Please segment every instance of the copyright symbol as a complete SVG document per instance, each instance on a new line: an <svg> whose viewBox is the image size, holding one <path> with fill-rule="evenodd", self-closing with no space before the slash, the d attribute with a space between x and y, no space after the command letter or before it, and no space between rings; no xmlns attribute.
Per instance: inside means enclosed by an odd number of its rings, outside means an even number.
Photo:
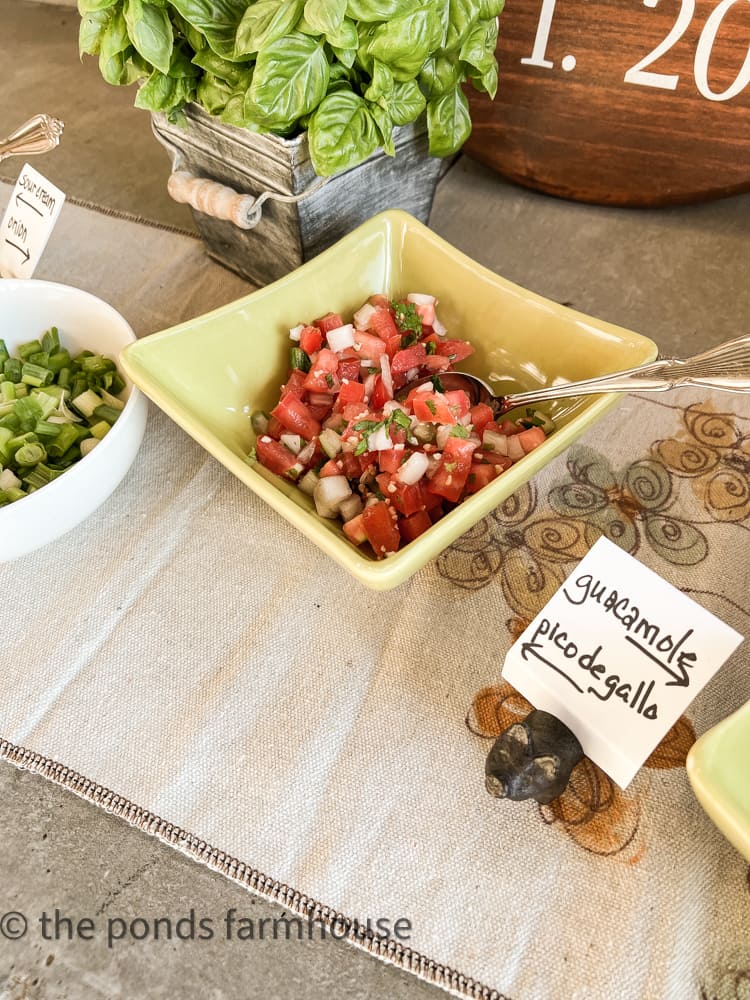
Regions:
<svg viewBox="0 0 750 1000"><path fill-rule="evenodd" d="M0 935L9 940L15 940L23 938L27 931L27 921L24 915L17 911L10 911L0 916Z"/></svg>

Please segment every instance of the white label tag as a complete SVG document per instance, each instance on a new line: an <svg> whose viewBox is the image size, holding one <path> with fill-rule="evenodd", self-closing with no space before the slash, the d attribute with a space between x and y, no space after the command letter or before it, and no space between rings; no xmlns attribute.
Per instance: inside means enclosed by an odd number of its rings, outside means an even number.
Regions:
<svg viewBox="0 0 750 1000"><path fill-rule="evenodd" d="M1 277L30 278L35 270L59 215L65 198L64 193L29 165L25 164L16 183L0 227L0 273Z"/></svg>
<svg viewBox="0 0 750 1000"><path fill-rule="evenodd" d="M601 538L507 653L502 676L537 708L555 715L574 732L587 755L625 789L654 748L720 666L743 641L742 636L607 539Z"/></svg>

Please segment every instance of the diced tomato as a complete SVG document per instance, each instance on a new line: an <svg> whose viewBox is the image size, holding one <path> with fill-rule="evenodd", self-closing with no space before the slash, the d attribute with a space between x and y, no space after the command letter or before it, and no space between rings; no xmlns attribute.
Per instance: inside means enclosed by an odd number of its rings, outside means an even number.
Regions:
<svg viewBox="0 0 750 1000"><path fill-rule="evenodd" d="M472 456L477 444L467 439L449 437L443 449L441 461L437 471L430 481L428 491L437 494L454 503L458 502L464 489L472 462Z"/></svg>
<svg viewBox="0 0 750 1000"><path fill-rule="evenodd" d="M493 420L493 412L491 407L484 403L479 403L471 408L471 421L477 434L482 435L489 422Z"/></svg>
<svg viewBox="0 0 750 1000"><path fill-rule="evenodd" d="M353 452L349 451L342 451L336 461L341 463L341 474L345 475L348 479L359 479L362 472L358 456L355 456Z"/></svg>
<svg viewBox="0 0 750 1000"><path fill-rule="evenodd" d="M323 335L320 329L315 326L305 326L300 335L300 347L306 354L310 355L320 350L323 342Z"/></svg>
<svg viewBox="0 0 750 1000"><path fill-rule="evenodd" d="M256 441L256 453L259 460L269 471L275 474L285 476L297 463L297 457L287 448L282 444L266 435L262 435Z"/></svg>
<svg viewBox="0 0 750 1000"><path fill-rule="evenodd" d="M460 340L447 340L443 339L438 342L436 350L437 354L447 357L452 363L456 363L465 359L474 353L474 348L468 342Z"/></svg>
<svg viewBox="0 0 750 1000"><path fill-rule="evenodd" d="M403 373L413 368L419 367L424 361L427 356L424 344L418 343L398 352L394 356L391 362L391 367L394 374Z"/></svg>
<svg viewBox="0 0 750 1000"><path fill-rule="evenodd" d="M321 423L330 415L332 408L332 403L324 404L319 403L317 404L308 403L307 405L310 413L314 419Z"/></svg>
<svg viewBox="0 0 750 1000"><path fill-rule="evenodd" d="M400 535L396 525L396 514L391 505L381 500L369 506L362 512L362 525L372 548L377 558L382 558L387 554L398 550L400 542Z"/></svg>
<svg viewBox="0 0 750 1000"><path fill-rule="evenodd" d="M431 333L432 327L423 327L423 335L420 342L424 344L427 349L427 344L433 343L436 348L439 341L438 336L432 332Z"/></svg>
<svg viewBox="0 0 750 1000"><path fill-rule="evenodd" d="M370 402L372 408L380 410L390 397L385 387L382 377L378 374L375 378L375 383L372 392Z"/></svg>
<svg viewBox="0 0 750 1000"><path fill-rule="evenodd" d="M435 354L428 354L422 362L421 367L428 373L437 373L450 369L451 363L448 358Z"/></svg>
<svg viewBox="0 0 750 1000"><path fill-rule="evenodd" d="M343 418L349 422L357 421L359 419L365 419L365 416L368 412L368 407L366 403L362 402L353 402L345 405L342 411Z"/></svg>
<svg viewBox="0 0 750 1000"><path fill-rule="evenodd" d="M435 422L445 424L456 424L456 419L444 395L439 392L415 392L412 402L412 407L414 414L419 421L428 422Z"/></svg>
<svg viewBox="0 0 750 1000"><path fill-rule="evenodd" d="M331 312L320 318L315 320L313 325L319 329L324 336L331 330L336 329L344 325L342 318L338 313Z"/></svg>
<svg viewBox="0 0 750 1000"><path fill-rule="evenodd" d="M399 532L404 543L412 541L432 526L432 522L428 513L424 510L420 510L411 515L400 519L398 523Z"/></svg>
<svg viewBox="0 0 750 1000"><path fill-rule="evenodd" d="M402 484L394 477L391 482L397 487L395 491L388 491L387 495L398 512L404 516L410 516L418 511L426 509L426 489L421 481L414 484Z"/></svg>
<svg viewBox="0 0 750 1000"><path fill-rule="evenodd" d="M451 390L444 393L445 397L448 401L452 411L458 419L464 416L470 411L470 401L468 396L464 390Z"/></svg>
<svg viewBox="0 0 750 1000"><path fill-rule="evenodd" d="M386 341L386 348L389 358L392 359L397 352L401 349L402 337L401 333L397 333L388 337Z"/></svg>
<svg viewBox="0 0 750 1000"><path fill-rule="evenodd" d="M306 377L304 387L310 391L332 393L338 391L339 385L338 373L339 359L335 353L325 348L319 352L317 357Z"/></svg>
<svg viewBox="0 0 750 1000"><path fill-rule="evenodd" d="M389 308L377 307L375 312L372 315L367 325L368 332L373 333L386 343L391 336L399 334L394 318Z"/></svg>
<svg viewBox="0 0 750 1000"><path fill-rule="evenodd" d="M438 509L442 507L442 498L435 494L431 493L425 488L424 494L426 510L432 514Z"/></svg>
<svg viewBox="0 0 750 1000"><path fill-rule="evenodd" d="M339 363L337 373L340 380L346 379L351 382L359 381L361 369L360 359L357 355L352 357L342 357Z"/></svg>
<svg viewBox="0 0 750 1000"><path fill-rule="evenodd" d="M318 474L320 478L323 478L343 475L342 470L337 463L337 460L329 459L321 468Z"/></svg>
<svg viewBox="0 0 750 1000"><path fill-rule="evenodd" d="M394 448L386 450L380 451L378 461L381 472L388 473L395 473L402 463L405 453L404 449L397 449Z"/></svg>
<svg viewBox="0 0 750 1000"><path fill-rule="evenodd" d="M306 373L298 369L293 369L290 373L288 378L286 384L282 386L281 391L282 395L290 393L302 399L305 391L304 384L306 377Z"/></svg>
<svg viewBox="0 0 750 1000"><path fill-rule="evenodd" d="M338 402L341 408L350 403L356 403L364 401L365 391L364 383L350 381L342 385L338 395Z"/></svg>
<svg viewBox="0 0 750 1000"><path fill-rule="evenodd" d="M518 439L526 454L546 441L546 435L543 429L537 425L533 427L523 430L518 434Z"/></svg>
<svg viewBox="0 0 750 1000"><path fill-rule="evenodd" d="M271 412L271 416L276 418L286 429L300 435L308 441L319 434L321 429L319 421L315 419L306 405L297 397L290 393L283 396L278 404Z"/></svg>
<svg viewBox="0 0 750 1000"><path fill-rule="evenodd" d="M519 425L509 419L505 419L498 425L498 432L507 436L515 435L519 433L522 429Z"/></svg>
<svg viewBox="0 0 750 1000"><path fill-rule="evenodd" d="M282 433L285 433L285 428L275 417L271 416L269 418L266 434L277 440L279 439Z"/></svg>
<svg viewBox="0 0 750 1000"><path fill-rule="evenodd" d="M362 331L355 332L356 343L360 346L356 349L361 359L378 361L383 354L387 352L386 345L383 340L376 336Z"/></svg>
<svg viewBox="0 0 750 1000"><path fill-rule="evenodd" d="M494 466L500 466L502 470L510 467L513 463L512 459L507 455L495 452L481 452L481 456L477 451L476 459Z"/></svg>
<svg viewBox="0 0 750 1000"><path fill-rule="evenodd" d="M473 463L466 480L465 490L466 494L471 494L475 493L494 479L500 474L500 470L494 465Z"/></svg>
<svg viewBox="0 0 750 1000"><path fill-rule="evenodd" d="M363 524L363 514L359 514L343 524L343 530L347 537L356 545L364 544L368 539L367 533L365 532Z"/></svg>

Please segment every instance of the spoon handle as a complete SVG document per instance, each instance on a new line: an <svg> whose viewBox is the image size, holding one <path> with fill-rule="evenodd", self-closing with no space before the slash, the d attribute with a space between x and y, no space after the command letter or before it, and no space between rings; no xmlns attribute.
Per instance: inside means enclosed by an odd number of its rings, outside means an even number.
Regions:
<svg viewBox="0 0 750 1000"><path fill-rule="evenodd" d="M546 400L607 392L659 392L685 385L690 385L735 392L750 392L750 335L726 343L696 356L686 359L665 359L631 369L572 383L563 383L505 396L503 402L503 410Z"/></svg>
<svg viewBox="0 0 750 1000"><path fill-rule="evenodd" d="M0 161L12 155L28 155L47 152L58 145L64 126L62 122L47 114L38 114L27 121L6 138L0 141Z"/></svg>

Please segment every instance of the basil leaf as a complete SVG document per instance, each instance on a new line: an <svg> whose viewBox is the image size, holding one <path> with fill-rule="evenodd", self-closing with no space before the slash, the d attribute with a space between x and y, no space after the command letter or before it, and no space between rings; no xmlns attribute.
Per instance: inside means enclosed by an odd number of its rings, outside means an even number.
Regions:
<svg viewBox="0 0 750 1000"><path fill-rule="evenodd" d="M176 105L179 85L178 80L155 69L146 82L138 89L134 103L137 108L159 112L168 112Z"/></svg>
<svg viewBox="0 0 750 1000"><path fill-rule="evenodd" d="M206 72L197 84L196 97L199 103L212 115L218 116L223 112L228 102L232 96L233 90L229 84L210 73Z"/></svg>
<svg viewBox="0 0 750 1000"><path fill-rule="evenodd" d="M249 84L248 71L252 63L239 63L231 62L220 57L209 48L205 48L193 56L192 63L218 79L231 85L233 90L246 81L245 89Z"/></svg>
<svg viewBox="0 0 750 1000"><path fill-rule="evenodd" d="M460 75L460 69L455 60L443 51L438 51L430 56L423 65L418 78L427 100L432 100L439 97L455 88L459 81Z"/></svg>
<svg viewBox="0 0 750 1000"><path fill-rule="evenodd" d="M259 52L273 42L291 32L300 18L305 0L261 0L249 5L236 31L235 52L238 56Z"/></svg>
<svg viewBox="0 0 750 1000"><path fill-rule="evenodd" d="M168 74L170 76L177 79L183 78L194 79L200 75L199 68L195 65L191 61L181 48L175 48L172 53Z"/></svg>
<svg viewBox="0 0 750 1000"><path fill-rule="evenodd" d="M333 47L347 50L353 49L355 53L359 44L359 37L356 25L354 21L348 18L344 18L341 23L335 31L326 32L326 41Z"/></svg>
<svg viewBox="0 0 750 1000"><path fill-rule="evenodd" d="M331 48L336 58L345 68L350 69L354 66L357 55L357 48L345 49L339 48L332 45ZM331 67L331 71L335 67L335 63Z"/></svg>
<svg viewBox="0 0 750 1000"><path fill-rule="evenodd" d="M486 93L493 99L496 95L498 84L498 67L495 60L492 65L483 73L476 75L472 75L470 79L473 87L478 91Z"/></svg>
<svg viewBox="0 0 750 1000"><path fill-rule="evenodd" d="M128 61L131 54L135 51L132 46L125 50L106 55L101 50L99 56L99 67L101 75L106 82L112 85L126 85L129 81Z"/></svg>
<svg viewBox="0 0 750 1000"><path fill-rule="evenodd" d="M449 11L448 30L444 48L449 49L459 48L479 16L479 0L450 0Z"/></svg>
<svg viewBox="0 0 750 1000"><path fill-rule="evenodd" d="M386 21L392 18L410 13L418 7L420 0L347 0L347 15L357 21L370 22Z"/></svg>
<svg viewBox="0 0 750 1000"><path fill-rule="evenodd" d="M102 36L106 30L112 15L112 9L104 9L85 14L82 18L79 28L79 54L99 55Z"/></svg>
<svg viewBox="0 0 750 1000"><path fill-rule="evenodd" d="M115 12L101 38L100 57L107 60L123 52L131 46L125 19L121 11Z"/></svg>
<svg viewBox="0 0 750 1000"><path fill-rule="evenodd" d="M396 80L404 81L413 78L417 75L430 52L439 44L442 32L439 19L432 9L421 8L404 16L394 18L378 27L368 48L369 54L387 65Z"/></svg>
<svg viewBox="0 0 750 1000"><path fill-rule="evenodd" d="M434 156L447 156L457 152L469 136L471 131L471 123L468 102L460 86L456 86L453 90L438 98L427 103L427 118L430 154Z"/></svg>
<svg viewBox="0 0 750 1000"><path fill-rule="evenodd" d="M308 131L308 138L311 160L316 173L320 176L328 176L361 163L377 149L379 142L379 135L376 124L363 99L351 91L341 90L326 96L310 119Z"/></svg>
<svg viewBox="0 0 750 1000"><path fill-rule="evenodd" d="M321 41L299 33L292 33L274 42L259 53L245 111L255 121L262 125L273 129L288 128L301 116L314 110L326 95L329 77L329 65Z"/></svg>
<svg viewBox="0 0 750 1000"><path fill-rule="evenodd" d="M393 122L388 111L378 104L368 104L368 109L376 125L380 140L379 144L382 146L385 153L390 156L395 157L396 153L395 147L392 136L393 128Z"/></svg>
<svg viewBox="0 0 750 1000"><path fill-rule="evenodd" d="M124 15L130 38L137 52L146 60L163 73L168 73L174 41L172 26L166 10L143 0L125 0Z"/></svg>
<svg viewBox="0 0 750 1000"><path fill-rule="evenodd" d="M304 7L305 21L321 35L336 35L344 20L347 8L347 0L306 0Z"/></svg>
<svg viewBox="0 0 750 1000"><path fill-rule="evenodd" d="M79 14L83 17L88 14L98 12L113 7L119 0L78 0L77 6Z"/></svg>
<svg viewBox="0 0 750 1000"><path fill-rule="evenodd" d="M505 0L479 0L479 18L484 19L492 18L501 15L505 5Z"/></svg>
<svg viewBox="0 0 750 1000"><path fill-rule="evenodd" d="M498 36L498 23L496 18L484 21L480 21L473 27L461 46L460 53L460 59L482 73L489 69L495 61L495 52Z"/></svg>
<svg viewBox="0 0 750 1000"><path fill-rule="evenodd" d="M238 26L247 7L247 0L170 0L171 4L188 23L204 35L209 46L219 55L227 59L237 61L234 56L235 38Z"/></svg>
<svg viewBox="0 0 750 1000"><path fill-rule="evenodd" d="M398 126L406 125L416 120L426 107L426 100L416 80L412 80L396 84L392 93L381 101L389 113L394 124Z"/></svg>
<svg viewBox="0 0 750 1000"><path fill-rule="evenodd" d="M364 95L367 100L373 102L377 101L381 98L390 95L395 87L393 76L388 67L382 62L375 60L373 65L372 80Z"/></svg>

